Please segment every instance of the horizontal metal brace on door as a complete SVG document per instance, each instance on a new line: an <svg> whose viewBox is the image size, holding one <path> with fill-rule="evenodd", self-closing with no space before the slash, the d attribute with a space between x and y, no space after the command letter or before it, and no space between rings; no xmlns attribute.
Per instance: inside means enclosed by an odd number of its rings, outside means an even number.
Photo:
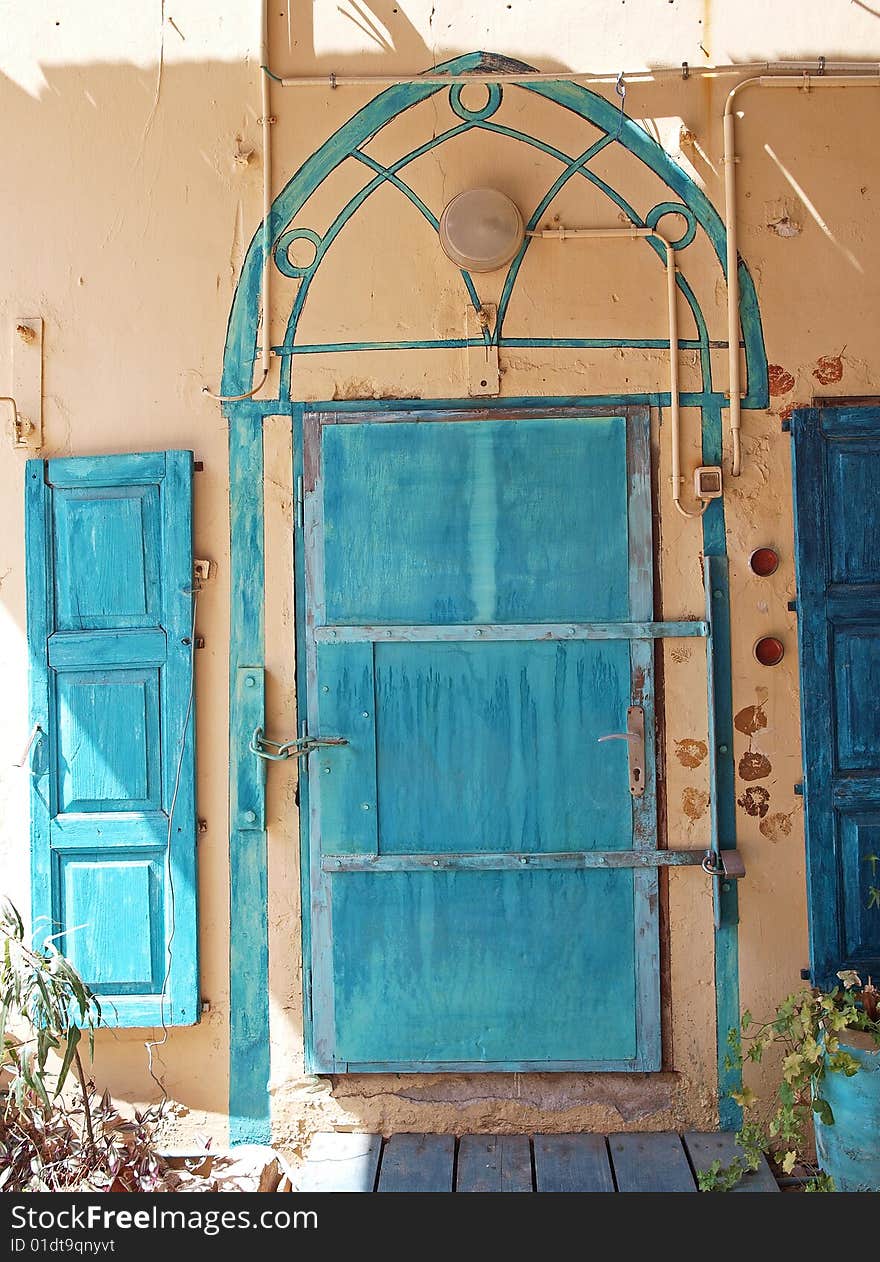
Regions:
<svg viewBox="0 0 880 1262"><path fill-rule="evenodd" d="M266 737L261 727L255 729L249 745L249 751L258 757L268 761L282 761L304 757L319 748L331 746L345 746L350 742L343 738L319 738L303 737L281 742Z"/></svg>
<svg viewBox="0 0 880 1262"><path fill-rule="evenodd" d="M718 857L714 852L702 849L686 848L680 849L633 851L583 851L535 853L485 852L481 853L371 854L323 855L321 862L322 871L329 873L356 872L391 872L432 870L455 871L490 871L521 870L525 868L546 870L587 869L638 869L666 867L699 866L712 875L723 875L735 880L737 868L741 877L745 870L736 850L723 851L723 858L730 866L730 871L718 872L713 869ZM710 861L713 866L711 871L704 866Z"/></svg>
<svg viewBox="0 0 880 1262"><path fill-rule="evenodd" d="M355 626L332 625L315 628L314 635L317 643L394 642L486 641L493 640L526 641L617 640L652 640L682 638L708 638L711 632L708 621L686 621L666 622L607 622L544 624L498 624Z"/></svg>

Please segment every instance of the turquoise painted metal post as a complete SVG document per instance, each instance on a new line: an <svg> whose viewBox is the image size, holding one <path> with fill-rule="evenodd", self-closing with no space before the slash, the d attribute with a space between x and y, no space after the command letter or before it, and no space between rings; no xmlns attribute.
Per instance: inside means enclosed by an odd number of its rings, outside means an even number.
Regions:
<svg viewBox="0 0 880 1262"><path fill-rule="evenodd" d="M266 1142L270 1139L269 1080L270 1069L267 842L264 819L263 764L248 751L255 726L262 720L264 639L263 416L251 414L240 415L230 408L229 447L231 575L230 682L230 976L229 1123L231 1144Z"/></svg>
<svg viewBox="0 0 880 1262"><path fill-rule="evenodd" d="M714 742L716 778L714 787L719 849L736 849L735 772L733 754L733 712L730 635L730 600L723 500L713 500L703 517L704 558L711 580L709 591L712 604L713 649L715 670L710 708L710 741ZM740 998L738 956L738 893L735 881L718 882L715 940L716 1032L719 1124L723 1130L739 1129L743 1113L731 1093L741 1088L741 1073L726 1066L728 1031L739 1024ZM703 461L708 464L721 464L721 408L706 406L703 413Z"/></svg>

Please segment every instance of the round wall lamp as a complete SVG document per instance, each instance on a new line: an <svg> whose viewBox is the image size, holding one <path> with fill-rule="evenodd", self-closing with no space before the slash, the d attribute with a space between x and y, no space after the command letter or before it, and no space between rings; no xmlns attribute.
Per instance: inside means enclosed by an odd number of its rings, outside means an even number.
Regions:
<svg viewBox="0 0 880 1262"><path fill-rule="evenodd" d="M774 636L766 636L757 640L753 646L753 655L759 664L770 667L778 665L784 658L784 646L781 640Z"/></svg>
<svg viewBox="0 0 880 1262"><path fill-rule="evenodd" d="M767 577L775 573L779 565L779 554L773 547L765 546L754 549L749 558L749 567L754 574L760 577Z"/></svg>
<svg viewBox="0 0 880 1262"><path fill-rule="evenodd" d="M476 188L461 192L450 201L442 212L439 225L440 244L447 257L458 267L466 271L479 273L496 271L508 264L518 252L524 239L524 227L522 217L515 203L504 194L491 188Z"/></svg>

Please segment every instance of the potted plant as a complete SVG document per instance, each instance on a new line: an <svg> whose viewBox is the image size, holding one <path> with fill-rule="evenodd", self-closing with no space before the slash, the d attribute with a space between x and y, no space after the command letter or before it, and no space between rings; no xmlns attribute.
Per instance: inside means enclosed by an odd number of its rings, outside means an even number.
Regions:
<svg viewBox="0 0 880 1262"><path fill-rule="evenodd" d="M701 1191L730 1190L748 1170L756 1169L762 1152L771 1152L786 1175L798 1164L811 1164L804 1159L809 1142L810 1122L814 1119L818 1167L805 1187L810 1191L880 1191L880 993L869 978L865 984L853 970L837 973L842 985L828 992L806 990L787 996L769 1022L757 1022L747 1010L742 1015L741 1028L730 1030L727 1067L740 1069L746 1061L760 1064L768 1053L781 1055L780 1077L771 1115L765 1123L748 1118L737 1136L743 1155L726 1167L717 1162L697 1175ZM748 1086L734 1096L746 1111L757 1105L757 1096Z"/></svg>

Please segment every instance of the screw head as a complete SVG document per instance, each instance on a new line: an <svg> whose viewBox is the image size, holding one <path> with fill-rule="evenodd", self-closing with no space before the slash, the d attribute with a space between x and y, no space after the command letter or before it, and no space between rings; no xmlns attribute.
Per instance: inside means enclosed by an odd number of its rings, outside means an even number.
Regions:
<svg viewBox="0 0 880 1262"><path fill-rule="evenodd" d="M370 803L366 802L365 802L361 804L361 809L364 811L369 811L370 809Z"/></svg>
<svg viewBox="0 0 880 1262"><path fill-rule="evenodd" d="M256 813L252 810L248 810L243 813L243 818L246 823L252 823L256 822Z"/></svg>
<svg viewBox="0 0 880 1262"><path fill-rule="evenodd" d="M718 747L718 752L722 754L728 754L728 746L725 744L720 744Z"/></svg>
<svg viewBox="0 0 880 1262"><path fill-rule="evenodd" d="M432 866L435 867L439 867L439 861L435 859L435 860L432 861Z"/></svg>
<svg viewBox="0 0 880 1262"><path fill-rule="evenodd" d="M329 693L329 687L328 685L324 685L323 687L322 685L322 692L326 694L327 693Z"/></svg>
<svg viewBox="0 0 880 1262"><path fill-rule="evenodd" d="M366 719L370 717L369 712L365 710L365 711L362 712L362 717Z"/></svg>
<svg viewBox="0 0 880 1262"><path fill-rule="evenodd" d="M330 774L331 770L330 766L324 766L323 771L324 774Z"/></svg>
<svg viewBox="0 0 880 1262"><path fill-rule="evenodd" d="M244 680L245 687L252 688L256 686L256 678L252 675L247 675Z"/></svg>

